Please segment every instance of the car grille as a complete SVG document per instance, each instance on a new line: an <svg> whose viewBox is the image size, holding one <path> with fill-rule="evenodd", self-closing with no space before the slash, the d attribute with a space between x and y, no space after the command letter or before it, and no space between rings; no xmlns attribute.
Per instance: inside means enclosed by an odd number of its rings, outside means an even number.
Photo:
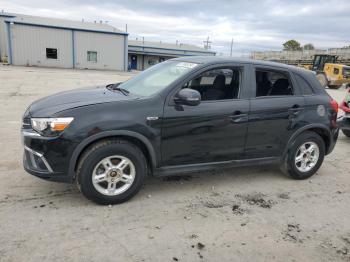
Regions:
<svg viewBox="0 0 350 262"><path fill-rule="evenodd" d="M23 118L22 123L22 128L25 129L30 129L31 127L31 123L30 118Z"/></svg>

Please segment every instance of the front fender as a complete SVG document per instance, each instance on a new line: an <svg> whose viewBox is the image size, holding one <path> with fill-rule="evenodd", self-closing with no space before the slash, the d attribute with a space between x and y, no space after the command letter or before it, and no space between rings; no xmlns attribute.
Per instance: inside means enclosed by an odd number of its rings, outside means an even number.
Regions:
<svg viewBox="0 0 350 262"><path fill-rule="evenodd" d="M145 145L149 153L152 166L153 169L157 166L157 162L155 150L151 142L143 135L133 131L125 130L117 130L115 131L107 131L101 132L97 134L92 135L80 142L73 152L69 165L68 174L73 180L75 177L75 168L80 155L86 147L95 142L101 139L110 137L121 136L133 138L137 139Z"/></svg>

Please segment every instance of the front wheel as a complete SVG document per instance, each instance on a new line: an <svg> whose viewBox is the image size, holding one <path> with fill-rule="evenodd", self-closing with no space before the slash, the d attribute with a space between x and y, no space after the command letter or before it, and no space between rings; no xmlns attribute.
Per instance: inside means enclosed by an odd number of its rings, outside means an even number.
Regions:
<svg viewBox="0 0 350 262"><path fill-rule="evenodd" d="M325 145L323 140L317 133L311 132L305 132L298 136L295 140L288 153L285 164L287 173L293 178L299 180L308 178L315 174L320 167L324 159L325 153Z"/></svg>
<svg viewBox="0 0 350 262"><path fill-rule="evenodd" d="M100 204L118 204L126 201L132 197L140 190L147 172L147 164L144 156L141 150L135 145L124 140L105 140L90 147L83 155L79 163L77 173L77 181L80 189L84 196L93 201Z"/></svg>

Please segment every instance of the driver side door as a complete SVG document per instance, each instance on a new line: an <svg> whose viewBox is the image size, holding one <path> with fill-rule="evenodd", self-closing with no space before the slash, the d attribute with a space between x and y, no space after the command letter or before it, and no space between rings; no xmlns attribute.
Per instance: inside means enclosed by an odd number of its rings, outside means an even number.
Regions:
<svg viewBox="0 0 350 262"><path fill-rule="evenodd" d="M186 165L195 164L220 162L239 159L243 157L245 146L249 108L249 100L243 98L245 81L247 71L244 65L224 66L204 70L194 77L184 82L177 90L178 91L184 88L189 88L197 90L201 95L202 99L201 103L196 106L181 105L174 102L174 97L170 98L164 107L164 112L162 124L162 140L161 144L162 156L162 166Z"/></svg>

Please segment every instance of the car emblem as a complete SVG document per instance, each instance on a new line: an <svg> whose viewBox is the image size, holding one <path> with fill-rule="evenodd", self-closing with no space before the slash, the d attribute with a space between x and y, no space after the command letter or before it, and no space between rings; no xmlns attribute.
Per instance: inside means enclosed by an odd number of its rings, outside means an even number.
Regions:
<svg viewBox="0 0 350 262"><path fill-rule="evenodd" d="M155 116L150 116L146 118L148 121L154 121L159 119L159 117Z"/></svg>

